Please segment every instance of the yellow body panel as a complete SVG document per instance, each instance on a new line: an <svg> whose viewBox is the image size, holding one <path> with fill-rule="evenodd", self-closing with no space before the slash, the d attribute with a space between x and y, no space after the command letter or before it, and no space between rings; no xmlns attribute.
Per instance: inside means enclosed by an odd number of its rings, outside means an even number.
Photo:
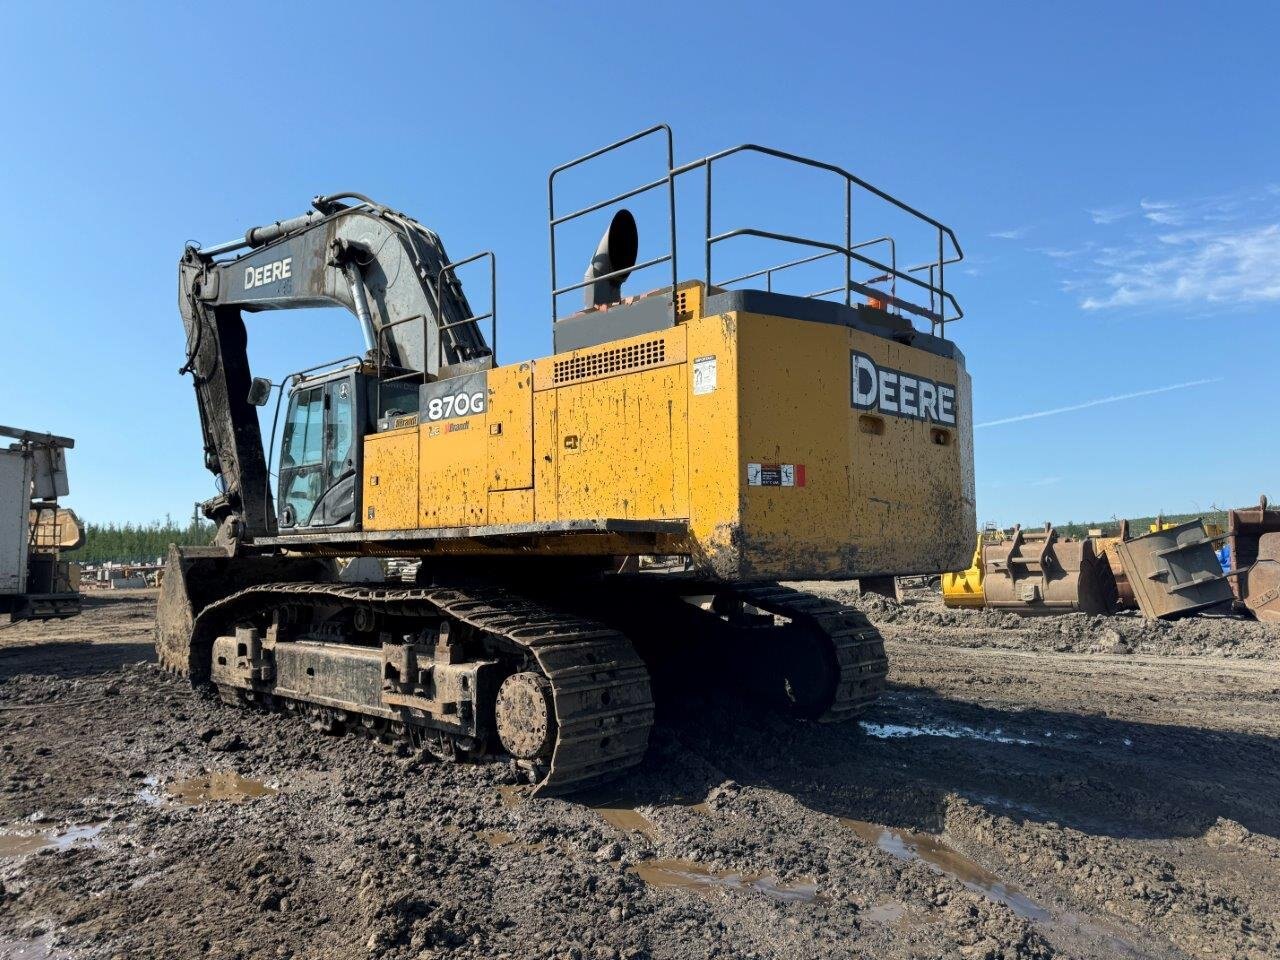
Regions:
<svg viewBox="0 0 1280 960"><path fill-rule="evenodd" d="M957 569L970 557L974 525L970 388L962 362L848 325L736 311L701 317L702 289L683 287L682 323L662 330L487 372L487 410L419 426L417 521L402 528L494 527L587 520L675 521L684 533L662 535L662 548L689 555L698 569L732 579L827 577L938 572ZM899 379L903 415L857 407L858 358ZM573 535L554 549L571 553L657 553L652 537ZM932 393L953 385L955 422L946 426L918 412L924 382ZM384 489L366 484L366 498L386 497ZM378 500L375 529L387 529ZM367 439L368 460L381 437Z"/></svg>
<svg viewBox="0 0 1280 960"><path fill-rule="evenodd" d="M850 355L856 350L878 364L956 385L958 410L969 410L967 378L954 362L867 332L839 325L746 314L738 317L740 456L749 463L793 465L804 468L804 486L747 485L740 518L753 575L788 576L794 568L832 576L851 569L869 575L946 570L959 542L967 556L973 506L971 483L965 483L966 457L956 429L910 418L862 412L850 408ZM871 432L861 428L867 418L876 421Z"/></svg>
<svg viewBox="0 0 1280 960"><path fill-rule="evenodd" d="M416 427L408 427L366 437L364 445L363 526L365 530L376 531L399 530L418 526L418 432Z"/></svg>
<svg viewBox="0 0 1280 960"><path fill-rule="evenodd" d="M688 428L684 365L678 365L555 389L557 436L537 437L537 450L544 460L549 456L557 462L555 489L539 489L538 495L555 498L554 515L560 519L604 517L643 520L686 518L688 514Z"/></svg>
<svg viewBox="0 0 1280 960"><path fill-rule="evenodd" d="M528 489L533 487L533 400L531 363L498 368L490 372L488 379L489 398L486 419L488 439L487 457L490 489L498 491Z"/></svg>
<svg viewBox="0 0 1280 960"><path fill-rule="evenodd" d="M477 414L461 418L424 424L419 427L419 481L420 521L417 526L427 528L442 528L483 525L488 523L487 506L491 473L488 462L489 440L486 415Z"/></svg>
<svg viewBox="0 0 1280 960"><path fill-rule="evenodd" d="M488 499L488 523L496 525L528 524L534 521L534 498L532 487L526 489L497 491L490 492Z"/></svg>

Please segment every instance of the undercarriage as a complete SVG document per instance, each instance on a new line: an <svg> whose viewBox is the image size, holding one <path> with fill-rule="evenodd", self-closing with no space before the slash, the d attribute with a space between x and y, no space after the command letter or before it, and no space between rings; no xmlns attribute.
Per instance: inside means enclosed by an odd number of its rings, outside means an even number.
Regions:
<svg viewBox="0 0 1280 960"><path fill-rule="evenodd" d="M327 731L354 730L407 741L445 760L508 755L540 793L567 793L594 786L641 762L656 712L650 674L678 678L678 690L731 687L754 702L804 720L837 721L853 718L873 702L883 687L887 666L880 635L857 610L775 584L730 585L638 577L550 584L521 595L480 579L441 584L274 582L251 585L206 605L193 619L191 652L183 658L162 643L162 663L174 672L211 682L225 701L301 713Z"/></svg>

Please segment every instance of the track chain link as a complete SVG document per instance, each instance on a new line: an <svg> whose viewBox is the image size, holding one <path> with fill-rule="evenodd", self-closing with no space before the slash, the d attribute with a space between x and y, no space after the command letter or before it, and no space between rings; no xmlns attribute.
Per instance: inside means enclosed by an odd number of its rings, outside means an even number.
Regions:
<svg viewBox="0 0 1280 960"><path fill-rule="evenodd" d="M474 628L513 650L528 652L551 683L558 732L545 775L536 785L536 793L570 792L598 784L641 762L646 751L654 714L648 671L627 638L617 630L542 605L494 586L472 585L417 587L285 582L248 587L209 605L197 616L196 630L233 625L236 621L277 607L302 606L367 605L385 614L401 616L439 616Z"/></svg>
<svg viewBox="0 0 1280 960"><path fill-rule="evenodd" d="M884 690L888 671L888 663L881 634L860 611L838 602L774 583L736 587L729 591L739 599L766 612L807 624L824 634L831 642L839 673L831 704L819 718L819 722L840 722L859 716L876 701Z"/></svg>

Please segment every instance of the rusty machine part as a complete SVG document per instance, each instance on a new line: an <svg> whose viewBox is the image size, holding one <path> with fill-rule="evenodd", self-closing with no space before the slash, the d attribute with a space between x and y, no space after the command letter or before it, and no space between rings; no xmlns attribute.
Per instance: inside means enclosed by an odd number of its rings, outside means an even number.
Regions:
<svg viewBox="0 0 1280 960"><path fill-rule="evenodd" d="M1229 510L1228 515L1227 541L1229 548L1232 568L1245 570L1259 560L1260 540L1268 534L1280 531L1280 509L1270 508L1267 497L1262 495L1257 506ZM1246 576L1238 579L1233 584L1236 597L1248 603L1247 590L1251 589L1258 581Z"/></svg>
<svg viewBox="0 0 1280 960"><path fill-rule="evenodd" d="M1234 598L1228 575L1223 573L1211 539L1206 533L1203 522L1199 519L1119 542L1116 547L1142 613L1150 619L1168 619L1230 603Z"/></svg>
<svg viewBox="0 0 1280 960"><path fill-rule="evenodd" d="M983 543L982 585L986 606L1027 614L1045 614L1071 612L1102 614L1113 612L1116 602L1115 581L1104 558L1097 554L1093 540L1078 540L1060 537L1050 524L1039 530L1025 530L1016 526L1011 537L1002 543Z"/></svg>
<svg viewBox="0 0 1280 960"><path fill-rule="evenodd" d="M551 687L546 677L533 672L526 671L509 675L500 686L495 704L495 724L498 736L506 751L518 759L527 760L550 754L555 737L555 721Z"/></svg>
<svg viewBox="0 0 1280 960"><path fill-rule="evenodd" d="M1254 560L1239 581L1242 585L1243 603L1259 621L1280 623L1280 531L1264 533L1259 537Z"/></svg>
<svg viewBox="0 0 1280 960"><path fill-rule="evenodd" d="M1105 559L1115 584L1116 594L1115 610L1126 610L1137 609L1137 602L1132 585L1125 570L1117 548L1117 543L1129 538L1129 520L1121 520L1118 537L1093 537L1095 553Z"/></svg>

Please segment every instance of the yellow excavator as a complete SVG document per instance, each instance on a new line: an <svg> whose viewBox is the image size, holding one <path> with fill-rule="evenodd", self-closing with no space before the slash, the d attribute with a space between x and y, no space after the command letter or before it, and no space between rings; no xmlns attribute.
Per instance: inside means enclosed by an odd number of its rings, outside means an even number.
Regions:
<svg viewBox="0 0 1280 960"><path fill-rule="evenodd" d="M881 693L887 666L880 635L857 610L783 586L779 581L921 574L958 568L969 556L975 523L969 374L946 326L963 315L943 276L963 254L951 229L837 166L749 143L676 166L670 128L661 124L557 167L548 178L553 355L508 363L497 362L496 260L488 251L451 262L438 235L404 214L353 192L315 198L309 213L253 228L229 243L183 251L178 294L209 468L220 490L202 509L219 527L213 547L170 549L158 613L157 647L164 666L238 703L299 712L325 727L404 737L443 758L509 754L538 790L567 792L595 784L641 761L654 717L653 670L709 683L730 678L749 696L805 720L840 721L859 714ZM712 183L747 158L829 176L844 236L821 241L744 226L713 234ZM366 341L363 354L270 381L250 374L245 316L271 310L338 305L355 315ZM567 211L556 189L594 160L653 137L666 147L667 163L651 181ZM705 186L701 279L681 278L677 247L677 182ZM714 279L712 254L734 241L799 248L806 256L730 279ZM896 237L854 238L852 226L872 206L892 211L924 235L931 260L903 267ZM559 231L586 217L610 218L581 282L564 282L556 258ZM637 221L621 203L656 192L666 215L653 255L642 258ZM335 571L338 557L409 558L414 575L357 580ZM779 290L803 264L834 273L836 285L807 295ZM477 313L462 290L459 268L488 273L490 306ZM664 283L645 294L623 296L623 281L640 270L662 271ZM264 446L258 408L274 398L282 441ZM561 315L567 295L583 296L583 309Z"/></svg>

